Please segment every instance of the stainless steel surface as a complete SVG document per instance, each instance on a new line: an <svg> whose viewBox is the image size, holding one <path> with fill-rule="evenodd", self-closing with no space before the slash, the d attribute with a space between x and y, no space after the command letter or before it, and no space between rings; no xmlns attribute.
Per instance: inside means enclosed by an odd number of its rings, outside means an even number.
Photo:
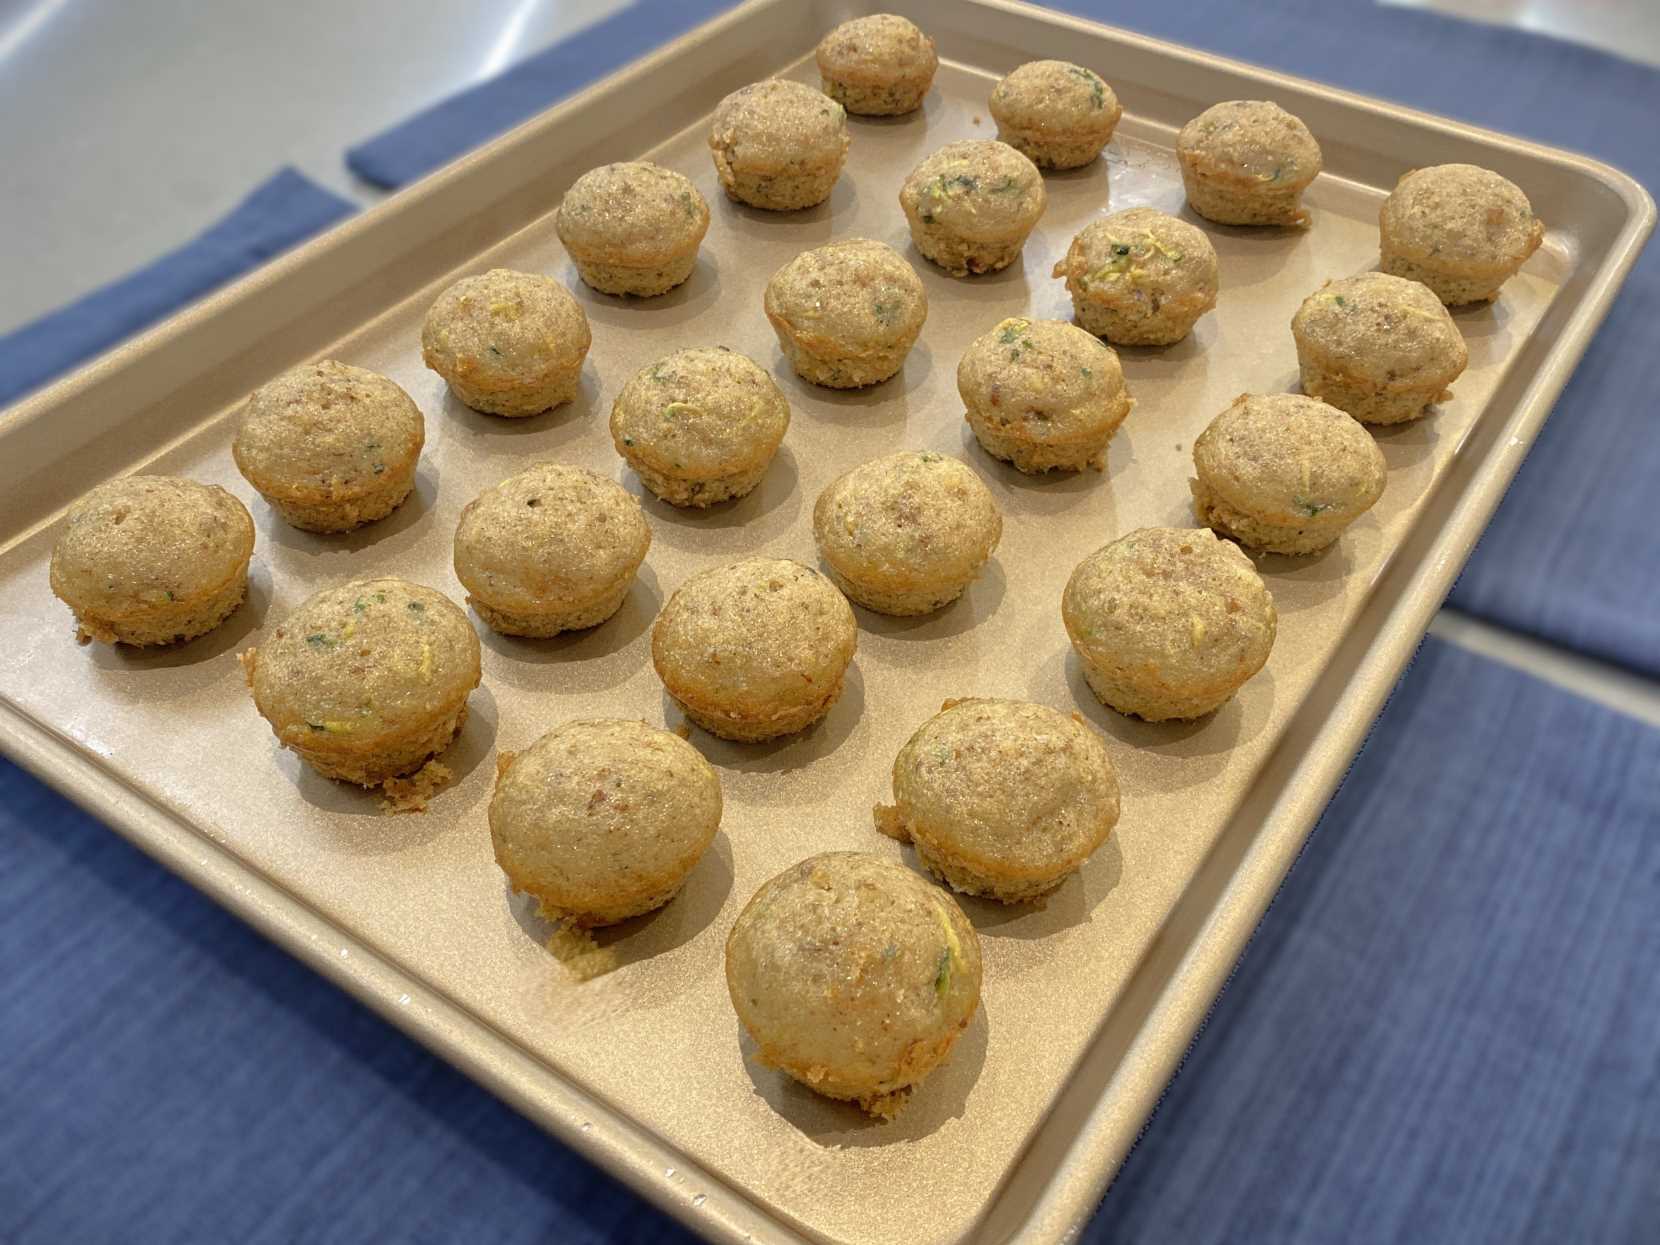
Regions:
<svg viewBox="0 0 1660 1245"><path fill-rule="evenodd" d="M354 181L341 160L345 148L444 96L491 75L621 7L627 0L477 0L461 5L434 0L262 0L103 2L99 0L14 0L0 5L0 165L11 172L0 186L0 273L5 273L0 333L45 313L187 241L285 162L339 192L373 200L379 193Z"/></svg>
<svg viewBox="0 0 1660 1245"><path fill-rule="evenodd" d="M1653 206L1628 178L1586 161L997 0L900 4L937 37L947 61L923 119L856 124L849 169L827 207L788 218L747 211L720 199L702 143L705 115L725 91L783 66L805 79L812 38L855 6L756 0L0 417L0 609L10 640L0 659L0 742L124 832L669 1209L723 1240L1059 1241L1086 1218L1498 499L1652 224ZM611 942L624 966L585 986L571 981L540 945L547 930L506 894L482 829L494 747L518 748L558 719L598 710L677 722L647 665L644 638L659 600L693 569L753 551L813 558L806 513L822 484L849 464L904 445L962 454L989 480L1008 517L995 569L940 617L909 624L865 614L851 690L823 727L761 749L694 737L720 769L729 804L722 836L681 899ZM1267 670L1212 721L1153 728L1102 711L1084 688L1058 620L1058 592L1074 561L1116 533L1147 522L1184 522L1191 438L1239 390L1284 388L1296 375L1287 323L1298 300L1325 277L1369 266L1381 193L1409 165L1457 158L1492 165L1523 183L1552 232L1498 306L1460 313L1473 365L1435 418L1381 437L1392 475L1383 502L1322 559L1263 563L1282 613L1281 637ZM623 478L603 425L609 401L631 370L675 345L723 340L776 368L797 413L783 453L757 495L715 515L685 516L648 502L657 542L624 613L591 634L542 646L491 640L472 722L449 758L461 777L422 820L375 817L372 799L304 774L252 713L232 656L318 585L372 570L406 574L455 592L447 558L456 512L478 489L534 454L556 454ZM1126 792L1121 832L1040 911L970 906L987 946L986 1007L957 1052L892 1126L815 1098L748 1060L720 982L720 942L738 907L762 879L808 852L836 846L900 853L869 826L895 749L936 702L972 690L1076 707L1109 737ZM1329 170L1309 194L1316 227L1306 235L1211 229L1222 259L1222 301L1189 343L1123 355L1138 407L1112 447L1107 473L1030 481L986 460L965 436L952 378L965 343L1006 313L1068 314L1048 266L1081 224L1107 207L1181 203L1170 147L1175 126L1215 98L1272 95L1305 118L1325 145ZM1106 66L1129 112L1107 161L1050 181L1051 204L1020 265L993 278L954 282L913 255L933 304L921 343L898 379L860 394L815 390L786 375L758 305L765 277L799 248L860 231L909 247L893 195L912 162L949 138L991 132L983 104L993 78L1022 59L1055 54ZM546 215L575 175L601 160L647 152L695 177L716 210L700 271L675 295L637 305L578 291L596 327L586 389L573 408L511 425L464 411L420 365L415 332L431 295L457 273L504 261L574 279ZM140 466L218 480L250 500L261 525L253 601L223 630L177 652L141 655L72 648L68 615L46 592L43 564L60 507L101 477ZM277 524L230 467L227 418L247 389L293 361L323 353L387 371L428 411L430 440L417 497L389 521L343 540L312 539Z"/></svg>

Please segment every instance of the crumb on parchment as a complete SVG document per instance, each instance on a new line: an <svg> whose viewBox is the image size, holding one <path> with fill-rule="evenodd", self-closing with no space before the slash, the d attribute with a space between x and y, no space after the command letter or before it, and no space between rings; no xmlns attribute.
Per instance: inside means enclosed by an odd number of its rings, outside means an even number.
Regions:
<svg viewBox="0 0 1660 1245"><path fill-rule="evenodd" d="M388 779L382 786L383 796L380 803L381 809L388 814L424 813L433 795L454 778L453 771L435 759L430 759L412 775Z"/></svg>
<svg viewBox="0 0 1660 1245"><path fill-rule="evenodd" d="M615 953L610 949L599 945L587 930L579 929L561 920L546 944L547 949L578 982L585 982L611 972L619 966ZM550 916L544 908L544 916Z"/></svg>

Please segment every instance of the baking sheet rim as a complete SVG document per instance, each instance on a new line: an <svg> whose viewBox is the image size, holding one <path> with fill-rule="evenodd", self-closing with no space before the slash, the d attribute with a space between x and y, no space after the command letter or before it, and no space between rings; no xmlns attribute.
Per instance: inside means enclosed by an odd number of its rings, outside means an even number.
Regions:
<svg viewBox="0 0 1660 1245"><path fill-rule="evenodd" d="M114 774L55 731L0 697L0 750L276 943L546 1127L554 1135L694 1230L723 1241L764 1240L793 1230L714 1174L511 1043L478 1017L386 958L362 948L329 919ZM1203 936L1188 943L1103 1092L1066 1146L1066 1161L1047 1182L1010 1240L1030 1244L1062 1240L1088 1220L1286 874L1520 465L1522 453L1499 454L1428 542L1432 553L1410 576L1347 688L1324 708L1336 734L1293 769L1298 780L1286 786L1204 919ZM1575 170L1613 191L1627 207L1624 224L1544 365L1532 378L1502 431L1505 446L1529 448L1655 224L1654 201L1634 179L1603 162L1014 0L965 0L972 4L1123 41L1195 65L1241 74ZM729 28L790 0L747 0L200 301L0 412L0 438L32 422L250 294L318 264L341 242L406 213L581 105L609 94ZM695 1170L708 1197L694 1206L664 1165ZM1140 1066L1139 1085L1114 1093L1125 1067ZM38 522L6 542L8 548L38 528Z"/></svg>

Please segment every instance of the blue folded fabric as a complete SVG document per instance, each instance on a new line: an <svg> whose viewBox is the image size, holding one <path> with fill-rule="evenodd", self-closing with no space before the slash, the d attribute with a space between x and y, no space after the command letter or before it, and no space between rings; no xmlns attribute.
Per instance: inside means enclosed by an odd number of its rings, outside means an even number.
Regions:
<svg viewBox="0 0 1660 1245"><path fill-rule="evenodd" d="M1660 1179L1660 732L1432 638L1428 640L1279 895L1084 1239L1089 1242L1240 1242L1624 1242L1655 1241Z"/></svg>
<svg viewBox="0 0 1660 1245"><path fill-rule="evenodd" d="M564 41L532 56L495 77L441 101L346 152L347 167L373 185L389 189L401 187L508 130L733 5L734 0L638 0Z"/></svg>
<svg viewBox="0 0 1660 1245"><path fill-rule="evenodd" d="M0 407L7 404L252 269L355 211L355 205L286 167L250 193L233 211L192 241L151 264L0 338Z"/></svg>
<svg viewBox="0 0 1660 1245"><path fill-rule="evenodd" d="M0 1239L13 1245L341 1242L558 1242L562 1245L693 1241L690 1235L504 1105L22 771L0 758L0 979L7 983L0 1032Z"/></svg>
<svg viewBox="0 0 1660 1245"><path fill-rule="evenodd" d="M1634 1241L1652 1239L1660 1122L1660 732L1431 638L1328 811L1086 1238L1093 1242ZM0 970L9 992L0 1016L0 1238L11 1242L192 1241L673 1242L691 1239L668 1220L15 768L0 761Z"/></svg>

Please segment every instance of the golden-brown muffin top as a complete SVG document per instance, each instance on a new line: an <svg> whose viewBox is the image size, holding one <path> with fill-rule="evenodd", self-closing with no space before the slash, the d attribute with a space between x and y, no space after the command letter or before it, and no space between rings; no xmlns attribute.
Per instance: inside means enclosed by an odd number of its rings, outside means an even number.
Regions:
<svg viewBox="0 0 1660 1245"><path fill-rule="evenodd" d="M425 318L422 333L423 356L428 366L446 376L459 375L475 388L510 388L540 379L546 373L580 366L592 341L586 313L563 285L549 277L503 269L493 269L479 275L460 279L440 294Z"/></svg>
<svg viewBox="0 0 1660 1245"><path fill-rule="evenodd" d="M1129 533L1087 557L1074 571L1063 594L1063 617L1072 642L1084 653L1114 667L1152 673L1174 694L1236 686L1241 672L1259 669L1273 646L1278 617L1268 589L1248 558L1238 548L1207 529L1143 528Z"/></svg>
<svg viewBox="0 0 1660 1245"><path fill-rule="evenodd" d="M232 448L239 471L263 494L298 500L350 500L379 490L388 471L397 472L418 456L424 444L424 419L418 407L399 385L378 373L329 360L294 367L253 392L246 403Z"/></svg>
<svg viewBox="0 0 1660 1245"><path fill-rule="evenodd" d="M1156 296L1160 301L1191 300L1213 306L1218 284L1218 262L1214 248L1202 230L1157 209L1142 206L1110 214L1090 223L1076 235L1066 256L1056 263L1053 275L1068 278L1084 297L1113 302Z"/></svg>
<svg viewBox="0 0 1660 1245"><path fill-rule="evenodd" d="M933 40L906 18L890 14L877 14L845 21L827 33L818 45L815 54L818 67L825 76L847 84L878 86L900 81L933 77L938 61Z"/></svg>
<svg viewBox="0 0 1660 1245"><path fill-rule="evenodd" d="M965 140L948 143L919 163L904 182L898 198L908 218L966 240L994 242L1027 233L1046 208L1047 196L1042 177L1032 161L1008 144L995 140Z"/></svg>
<svg viewBox="0 0 1660 1245"><path fill-rule="evenodd" d="M1211 422L1192 447L1196 467L1205 484L1227 504L1261 521L1298 527L1316 519L1322 524L1350 521L1371 507L1382 493L1386 478L1386 463L1370 431L1346 413L1316 398L1299 394L1241 395Z"/></svg>
<svg viewBox="0 0 1660 1245"><path fill-rule="evenodd" d="M1402 177L1380 210L1380 224L1389 234L1391 248L1400 255L1439 266L1457 266L1477 270L1508 271L1531 255L1542 241L1544 227L1521 188L1499 174L1474 165L1454 163L1413 170Z"/></svg>
<svg viewBox="0 0 1660 1245"><path fill-rule="evenodd" d="M1024 63L1000 80L990 95L989 108L996 122L1017 130L1057 134L1110 133L1123 111L1112 88L1094 70L1062 60L1040 60Z"/></svg>
<svg viewBox="0 0 1660 1245"><path fill-rule="evenodd" d="M255 543L255 528L245 505L222 488L179 478L160 476L128 476L99 485L70 507L53 549L49 573L53 592L73 606L105 616L119 616L167 607L215 592L244 569Z"/></svg>
<svg viewBox="0 0 1660 1245"><path fill-rule="evenodd" d="M485 490L463 509L455 536L454 563L457 576L469 592L498 610L527 614L556 607L561 612L604 597L637 571L651 543L651 532L637 500L617 483L582 467L543 461Z"/></svg>
<svg viewBox="0 0 1660 1245"><path fill-rule="evenodd" d="M309 746L371 751L376 740L419 728L455 707L480 682L480 646L477 634L460 608L438 591L394 577L361 579L315 593L285 618L251 655L249 679L256 704L281 737Z"/></svg>
<svg viewBox="0 0 1660 1245"><path fill-rule="evenodd" d="M1314 180L1323 165L1320 147L1305 123L1271 101L1243 100L1217 103L1188 122L1178 134L1177 149L1182 159L1195 161L1208 176L1234 182L1247 189L1254 185L1277 190L1305 186Z"/></svg>
<svg viewBox="0 0 1660 1245"><path fill-rule="evenodd" d="M958 582L971 575L984 563L1000 539L1003 518L988 488L962 461L933 452L902 452L860 464L828 485L818 498L814 512L814 528L821 554L836 571L865 585L880 584L896 589Z"/></svg>
<svg viewBox="0 0 1660 1245"><path fill-rule="evenodd" d="M609 427L619 453L664 474L683 480L707 480L728 475L774 455L790 423L789 402L768 373L747 357L722 347L682 349L642 369L629 379L613 404Z"/></svg>
<svg viewBox="0 0 1660 1245"><path fill-rule="evenodd" d="M893 790L910 836L997 881L1052 878L1080 864L1104 842L1119 817L1119 792L1114 767L1098 734L1080 721L1039 704L1015 700L971 698L952 701L917 730L899 752L893 767Z"/></svg>
<svg viewBox="0 0 1660 1245"><path fill-rule="evenodd" d="M799 562L768 558L751 558L711 568L686 580L667 601L652 630L653 662L673 696L690 704L756 712L775 707L782 710L823 699L842 677L856 647L856 623L849 603L826 577Z"/></svg>
<svg viewBox="0 0 1660 1245"><path fill-rule="evenodd" d="M816 168L841 162L849 144L844 107L818 89L790 80L768 79L739 89L723 99L715 111L709 142L710 148L724 152L730 167L747 174L762 174L794 168Z"/></svg>
<svg viewBox="0 0 1660 1245"><path fill-rule="evenodd" d="M631 720L586 719L564 722L515 755L500 774L489 808L489 822L498 859L512 876L553 906L581 911L586 903L622 906L631 898L646 898L693 867L715 835L722 815L722 793L716 773L697 750L675 734Z"/></svg>
<svg viewBox="0 0 1660 1245"><path fill-rule="evenodd" d="M960 1031L978 1006L981 972L981 950L973 927L950 896L900 864L864 853L827 853L799 862L762 885L739 916L726 943L726 974L731 999L740 1019L768 1056L791 1071L846 1095L886 1088L885 1081L906 1066L913 1044L929 1045Z"/></svg>
<svg viewBox="0 0 1660 1245"><path fill-rule="evenodd" d="M892 247L877 241L856 238L833 243L801 253L773 274L763 296L766 315L776 325L780 324L811 353L822 358L854 356L873 350L885 350L914 338L928 314L928 300L920 276Z"/></svg>
<svg viewBox="0 0 1660 1245"><path fill-rule="evenodd" d="M1373 272L1329 282L1305 299L1292 319L1292 329L1302 349L1315 352L1330 365L1383 387L1420 385L1462 372L1469 354L1461 333L1438 297L1422 283L1382 273Z"/></svg>
<svg viewBox="0 0 1660 1245"><path fill-rule="evenodd" d="M986 416L1006 416L1008 422L1021 424L1033 440L1058 443L1090 438L1120 423L1126 388L1118 353L1088 332L1068 322L1011 317L973 341L960 362L956 379L964 404Z"/></svg>
<svg viewBox="0 0 1660 1245"><path fill-rule="evenodd" d="M645 160L604 165L584 173L563 196L556 217L556 231L568 251L578 260L645 267L695 249L703 239L711 219L707 203L691 181L683 175Z"/></svg>

